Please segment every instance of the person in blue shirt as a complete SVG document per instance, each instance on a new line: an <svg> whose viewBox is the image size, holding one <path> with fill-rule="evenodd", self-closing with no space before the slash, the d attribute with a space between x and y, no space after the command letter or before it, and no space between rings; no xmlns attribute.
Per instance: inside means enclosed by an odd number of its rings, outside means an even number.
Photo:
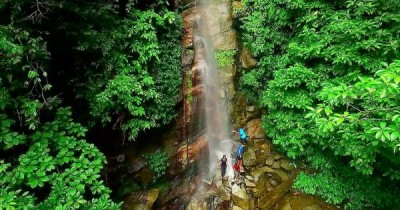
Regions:
<svg viewBox="0 0 400 210"><path fill-rule="evenodd" d="M245 146L243 142L239 145L239 146L236 152L237 163L238 163L240 169L242 169L243 161L244 152Z"/></svg>
<svg viewBox="0 0 400 210"><path fill-rule="evenodd" d="M236 134L239 135L241 143L245 144L247 140L247 135L243 128L241 128L237 131L239 132L235 131L232 131Z"/></svg>

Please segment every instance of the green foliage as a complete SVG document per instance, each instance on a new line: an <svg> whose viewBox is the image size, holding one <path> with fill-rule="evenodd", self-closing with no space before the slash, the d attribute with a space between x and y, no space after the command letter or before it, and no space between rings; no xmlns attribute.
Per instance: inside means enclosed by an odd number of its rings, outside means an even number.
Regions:
<svg viewBox="0 0 400 210"><path fill-rule="evenodd" d="M100 23L94 20L91 24L101 28L103 34L100 34L91 27L80 29L76 32L82 40L76 48L82 52L93 51L102 55L100 59L90 62L83 84L76 84L83 86L82 92L79 96L89 100L90 114L97 119L101 120L104 124L112 122L129 133L129 139L134 139L140 131L165 124L175 117L174 107L178 101L181 82L180 71L180 61L181 47L180 42L181 26L179 13L166 10L163 6L143 11L135 9L135 3L127 3L127 17L123 19L119 18L112 9L101 17L112 22L112 25Z"/></svg>
<svg viewBox="0 0 400 210"><path fill-rule="evenodd" d="M34 35L27 30L19 28L15 25L10 24L6 26L0 25L1 42L0 42L1 56L8 58L0 60L0 108L0 164L0 209L118 209L120 205L111 201L109 196L110 190L104 186L99 174L105 162L105 157L97 148L83 140L87 129L72 120L70 108L60 107L58 98L49 94L52 85L48 83L46 68L49 54L42 38Z"/></svg>
<svg viewBox="0 0 400 210"><path fill-rule="evenodd" d="M0 3L0 11L3 15L0 19L0 183L0 209L117 209L121 206L110 199L110 191L100 178L100 172L106 160L103 154L93 145L83 140L87 129L72 119L72 115L84 124L89 124L84 112L90 113L94 122L112 123L123 130L129 132L131 138L135 138L140 131L167 123L175 116L174 109L179 97L180 73L180 16L175 12L170 11L166 1L139 2L87 0L55 1L48 3L19 0L11 1L7 0ZM154 168L157 173L162 169L162 165Z"/></svg>
<svg viewBox="0 0 400 210"><path fill-rule="evenodd" d="M99 174L105 162L105 158L94 145L88 143L81 139L84 135L86 131L80 124L74 123L70 117L71 113L69 109L62 108L58 109L54 120L42 124L37 128L33 129L32 135L27 135L12 131L13 124L4 114L0 115L6 123L2 123L0 138L0 143L6 146L2 148L6 150L12 149L29 141L29 148L26 153L19 156L17 160L11 160L2 168L0 183L3 187L0 191L0 207L7 209L33 208L38 209L51 208L69 208L73 209L84 208L98 209L101 208L110 208L117 209L118 205L110 201L109 195L110 190L106 188ZM48 194L43 201L37 203L38 195L24 188L36 190L49 190ZM88 192L94 197L99 197L88 201L84 196ZM10 134L12 135L11 142L9 141Z"/></svg>
<svg viewBox="0 0 400 210"><path fill-rule="evenodd" d="M154 182L159 178L165 174L166 170L169 165L168 161L169 159L167 153L164 151L159 150L161 149L157 149L157 151L153 153L144 155L147 161L146 162L147 166L154 172L155 172L156 176L154 177L153 182Z"/></svg>
<svg viewBox="0 0 400 210"><path fill-rule="evenodd" d="M372 174L374 170L374 164L379 162L378 158L384 158L384 162L391 162L394 164L386 164L384 170L380 172L394 180L400 180L400 170L397 166L396 156L395 152L400 146L400 135L399 133L400 123L399 119L398 121L400 104L398 100L400 76L400 61L397 60L387 68L376 72L375 77L359 77L357 81L351 85L341 84L337 85L329 83L325 84L318 97L324 103L318 105L316 109L310 107L311 112L305 116L314 120L319 129L336 139L331 139L339 144L329 145L324 145L335 150L338 155L349 156L351 157L350 165L354 167L360 172L364 174ZM386 157L380 157L379 153L385 152ZM341 145L351 145L351 147L344 147Z"/></svg>
<svg viewBox="0 0 400 210"><path fill-rule="evenodd" d="M240 89L267 111L263 116L263 125L274 142L292 158L301 160L313 167L318 169L319 173L311 176L300 175L296 186L310 193L319 195L336 204L341 203L350 209L398 207L400 201L395 196L399 191L399 174L400 164L397 153L399 141L398 128L398 72L398 61L383 70L385 63L391 63L400 57L399 13L400 2L359 1L353 0L343 1L301 0L295 1L273 0L243 0L245 14L239 18L243 41L251 50L259 62L256 68L246 71L240 79ZM380 196L369 196L373 193L387 196L384 202ZM352 190L338 190L345 185ZM377 183L368 189L369 182ZM392 182L389 186L385 189L384 185ZM318 186L318 190L311 190ZM324 157L322 161L320 152Z"/></svg>
<svg viewBox="0 0 400 210"><path fill-rule="evenodd" d="M221 68L233 65L234 63L234 57L236 53L236 50L217 50L215 54L218 67Z"/></svg>

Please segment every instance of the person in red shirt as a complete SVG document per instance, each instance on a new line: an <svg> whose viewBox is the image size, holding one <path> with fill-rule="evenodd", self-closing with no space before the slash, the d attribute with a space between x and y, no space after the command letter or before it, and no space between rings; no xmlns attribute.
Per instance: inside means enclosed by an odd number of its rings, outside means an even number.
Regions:
<svg viewBox="0 0 400 210"><path fill-rule="evenodd" d="M234 179L238 178L239 174L240 166L238 162L234 162L236 163L233 165L234 172L234 176L233 179Z"/></svg>

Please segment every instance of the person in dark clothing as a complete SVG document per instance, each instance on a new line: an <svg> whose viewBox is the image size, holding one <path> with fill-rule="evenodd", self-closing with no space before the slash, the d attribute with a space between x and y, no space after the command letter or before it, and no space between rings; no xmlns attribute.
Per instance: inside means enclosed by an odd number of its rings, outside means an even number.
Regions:
<svg viewBox="0 0 400 210"><path fill-rule="evenodd" d="M222 159L220 160L221 172L221 177L224 178L226 172L227 164L227 160L226 155L223 155Z"/></svg>

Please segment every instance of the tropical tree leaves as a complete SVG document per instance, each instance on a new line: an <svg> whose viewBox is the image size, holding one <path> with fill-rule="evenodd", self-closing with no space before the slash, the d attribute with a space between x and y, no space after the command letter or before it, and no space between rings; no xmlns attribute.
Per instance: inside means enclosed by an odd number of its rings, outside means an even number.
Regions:
<svg viewBox="0 0 400 210"><path fill-rule="evenodd" d="M339 1L331 2L315 0L311 1L253 0L246 0L239 19L242 36L245 45L251 49L259 62L255 68L244 72L240 80L240 88L251 99L259 103L265 110L263 117L263 124L273 142L286 152L290 157L303 160L311 166L318 169L322 174L298 180L301 189L326 183L329 189L308 191L322 196L332 203L344 203L352 209L391 206L397 205L398 199L384 200L380 198L365 198L366 186L362 186L373 179L380 183L368 190L384 193L384 183L394 182L400 164L393 150L397 151L398 90L397 86L400 81L395 72L398 60L385 69L386 63L390 63L400 57L399 34L400 18L397 11L400 7L399 2L391 1L391 5L377 1ZM333 191L347 184L359 186L354 194L344 191L339 195ZM357 181L356 176L361 176L369 181ZM391 191L398 192L399 188L392 186ZM358 198L346 200L346 196ZM333 176L337 181L330 182ZM351 184L345 179L352 179Z"/></svg>

